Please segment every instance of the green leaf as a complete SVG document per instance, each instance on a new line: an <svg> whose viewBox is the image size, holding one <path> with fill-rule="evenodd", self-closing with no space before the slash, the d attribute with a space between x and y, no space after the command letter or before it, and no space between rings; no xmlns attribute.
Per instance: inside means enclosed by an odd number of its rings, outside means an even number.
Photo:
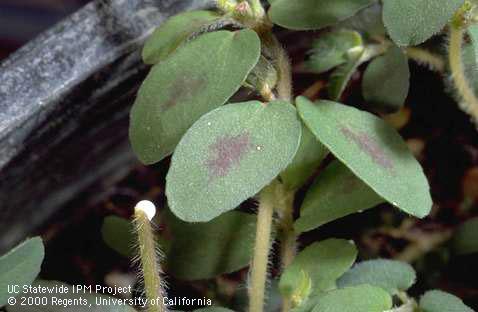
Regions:
<svg viewBox="0 0 478 312"><path fill-rule="evenodd" d="M8 285L17 285L21 288L25 285L29 285L33 282L40 272L42 263L44 258L44 248L42 240L40 237L35 237L27 240L11 250L6 254L0 257L0 307L7 304L7 299L12 296L8 291Z"/></svg>
<svg viewBox="0 0 478 312"><path fill-rule="evenodd" d="M283 183L288 190L295 190L301 187L315 171L328 154L328 151L303 124L302 127L302 135L299 148L293 160L285 170L280 175Z"/></svg>
<svg viewBox="0 0 478 312"><path fill-rule="evenodd" d="M456 254L463 255L470 254L478 252L478 217L468 220L462 224L460 226L455 233L453 239L453 249Z"/></svg>
<svg viewBox="0 0 478 312"><path fill-rule="evenodd" d="M260 57L260 41L256 33L252 29L233 32L221 31L205 34L186 45L164 61L154 66L141 87L131 112L130 129L130 139L133 149L141 161L146 164L151 164L159 161L171 153L187 129L202 115L224 104L240 87Z"/></svg>
<svg viewBox="0 0 478 312"><path fill-rule="evenodd" d="M362 37L358 32L350 30L340 29L324 34L313 42L313 46L310 52L310 57L304 66L317 73L325 72L337 66L345 63L349 60L348 53L350 50L358 47L363 47Z"/></svg>
<svg viewBox="0 0 478 312"><path fill-rule="evenodd" d="M312 311L315 312L382 312L392 308L392 299L390 295L382 289L368 285L362 285L360 286L343 288L329 292L322 296L318 301L318 303Z"/></svg>
<svg viewBox="0 0 478 312"><path fill-rule="evenodd" d="M397 112L403 105L408 94L410 74L407 57L397 46L392 46L383 56L379 56L370 63L364 74L362 85L364 99L368 102L373 105L374 110L381 112L388 113Z"/></svg>
<svg viewBox="0 0 478 312"><path fill-rule="evenodd" d="M186 223L169 214L166 219L171 232L171 248L167 256L168 266L168 273L185 280L195 280L212 278L221 274L234 272L247 266L251 260L254 243L254 236L250 233L255 233L256 215L232 211L222 215L207 223Z"/></svg>
<svg viewBox="0 0 478 312"><path fill-rule="evenodd" d="M390 36L397 45L402 46L419 45L437 33L441 31L453 15L464 2L464 0L384 0L383 15L383 20Z"/></svg>
<svg viewBox="0 0 478 312"><path fill-rule="evenodd" d="M166 193L171 211L182 220L192 222L206 222L225 212L233 209L267 185L291 162L299 146L301 134L301 125L294 108L290 103L282 101L272 101L266 105L257 101L231 104L217 109L204 116L190 128L179 144L172 158L170 169L167 176Z"/></svg>
<svg viewBox="0 0 478 312"><path fill-rule="evenodd" d="M269 11L269 15L273 23L277 24L286 28L298 30L306 30L319 29L333 25L353 15L361 9L375 2L375 0L299 0L295 1L285 0L274 0Z"/></svg>
<svg viewBox="0 0 478 312"><path fill-rule="evenodd" d="M302 271L305 272L312 282L312 292L316 293L336 288L336 280L350 268L356 259L357 251L353 242L339 239L328 239L317 243L312 244L299 253L291 265L287 267L281 276L279 286L281 292L284 296L291 297L303 284Z"/></svg>
<svg viewBox="0 0 478 312"><path fill-rule="evenodd" d="M125 219L117 216L109 216L104 219L101 231L103 240L108 246L120 254L128 258L132 258L135 254L134 248L133 247L136 242L134 227L131 221Z"/></svg>
<svg viewBox="0 0 478 312"><path fill-rule="evenodd" d="M37 289L48 290L43 293L38 290L36 294L31 292L21 294L21 296L26 298L26 302L34 302L35 304L28 304L22 305L19 299L16 304L7 306L7 312L62 312L66 311L75 312L85 312L89 311L98 312L134 312L135 310L130 306L124 304L131 304L130 302L120 299L100 294L95 294L95 285L92 289L92 294L88 291L79 293L74 291L73 286L68 285L57 281L46 281L40 280L35 282L31 285ZM62 292L56 289L67 289ZM37 301L41 304L36 304Z"/></svg>
<svg viewBox="0 0 478 312"><path fill-rule="evenodd" d="M432 290L425 293L420 299L419 305L422 312L474 312L474 310L469 307L465 305L461 299L455 296L445 292L438 290Z"/></svg>
<svg viewBox="0 0 478 312"><path fill-rule="evenodd" d="M360 32L367 37L382 36L382 37L386 34L386 30L382 20L382 6L379 2L372 5L361 10L355 15L347 19L340 23L340 27L349 28L354 29Z"/></svg>
<svg viewBox="0 0 478 312"><path fill-rule="evenodd" d="M299 233L311 230L322 225L353 213L362 211L376 206L384 201L381 197L376 194L372 189L359 179L344 165L338 161L334 161L317 177L313 185L309 188L300 210L300 218L296 220L294 226L295 230Z"/></svg>
<svg viewBox="0 0 478 312"><path fill-rule="evenodd" d="M348 59L347 63L343 64L334 70L330 77L328 87L328 94L330 99L336 100L340 99L354 73L356 72L358 68L364 61L365 49L358 47L358 48L348 52Z"/></svg>
<svg viewBox="0 0 478 312"><path fill-rule="evenodd" d="M165 59L177 49L188 37L202 26L212 22L220 18L220 14L210 11L201 10L197 11L185 12L174 16L170 18L163 24L155 30L145 43L142 53L143 61L147 64L155 64Z"/></svg>
<svg viewBox="0 0 478 312"><path fill-rule="evenodd" d="M392 295L396 295L401 291L405 291L415 283L416 278L416 274L413 268L408 264L403 262L383 259L378 259L361 262L357 264L340 278L337 283L340 288L367 284L382 288Z"/></svg>
<svg viewBox="0 0 478 312"><path fill-rule="evenodd" d="M297 100L298 112L314 135L342 162L359 178L370 186L375 192L393 205L410 214L421 218L428 214L432 205L428 182L421 167L408 148L406 144L397 132L384 121L371 114L349 106L329 101L320 101L315 104L300 96Z"/></svg>

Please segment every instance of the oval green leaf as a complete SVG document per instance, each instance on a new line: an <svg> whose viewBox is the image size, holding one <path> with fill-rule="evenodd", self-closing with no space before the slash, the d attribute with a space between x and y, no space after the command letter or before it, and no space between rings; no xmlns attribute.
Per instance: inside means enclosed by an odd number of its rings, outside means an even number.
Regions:
<svg viewBox="0 0 478 312"><path fill-rule="evenodd" d="M144 63L153 65L163 60L177 49L187 38L201 27L220 18L220 15L211 11L200 10L198 11L185 12L174 16L168 19L166 22L156 29L146 41L142 52L142 56Z"/></svg>
<svg viewBox="0 0 478 312"><path fill-rule="evenodd" d="M212 278L221 274L234 272L249 265L252 255L254 243L254 236L250 233L255 233L256 221L256 215L234 211L230 211L206 223L187 223L180 220L170 213L167 217L167 222L171 235L171 247L167 255L168 272L178 278L185 280L196 280Z"/></svg>
<svg viewBox="0 0 478 312"><path fill-rule="evenodd" d="M312 280L312 293L316 293L336 288L336 280L342 275L351 267L355 260L357 255L357 250L353 242L340 239L328 239L309 246L299 253L291 265L287 267L281 276L279 286L281 293L285 296L289 297L303 285L303 271Z"/></svg>
<svg viewBox="0 0 478 312"><path fill-rule="evenodd" d="M474 310L469 307L465 305L461 299L455 296L445 292L438 290L432 290L425 293L420 299L419 305L422 312L474 312Z"/></svg>
<svg viewBox="0 0 478 312"><path fill-rule="evenodd" d="M365 71L362 83L362 88L364 99L373 106L374 111L389 113L397 112L403 105L408 94L410 74L407 57L397 46L393 46L383 55L378 57L371 62Z"/></svg>
<svg viewBox="0 0 478 312"><path fill-rule="evenodd" d="M300 209L300 217L296 220L294 225L295 231L299 233L312 230L322 225L353 213L374 207L384 201L382 197L378 196L371 188L359 179L344 165L338 161L334 161L318 176L308 191Z"/></svg>
<svg viewBox="0 0 478 312"><path fill-rule="evenodd" d="M328 154L328 151L303 124L302 127L302 134L300 146L293 160L286 169L280 175L283 183L288 190L295 190L303 186L318 167Z"/></svg>
<svg viewBox="0 0 478 312"><path fill-rule="evenodd" d="M41 280L33 282L32 287L45 289L49 291L43 293L39 292L35 293L31 292L27 293L22 293L21 296L25 298L25 302L42 302L46 299L46 304L22 304L19 299L15 305L8 305L6 308L8 312L89 312L135 312L134 308L128 305L129 301L101 294L96 294L93 286L92 294L88 291L84 293L74 292L73 286L68 285L57 281L48 281ZM61 288L67 291L62 292L55 290Z"/></svg>
<svg viewBox="0 0 478 312"><path fill-rule="evenodd" d="M453 15L464 2L463 0L383 0L383 21L391 38L397 45L402 46L419 45L442 30L442 29L452 17Z"/></svg>
<svg viewBox="0 0 478 312"><path fill-rule="evenodd" d="M382 259L376 259L362 262L357 264L340 278L337 283L339 288L355 286L366 284L379 287L385 290L391 295L396 295L401 291L405 291L415 283L416 278L416 274L413 268L407 263L392 260Z"/></svg>
<svg viewBox="0 0 478 312"><path fill-rule="evenodd" d="M461 225L460 226L455 233L453 239L453 249L456 254L461 255L465 255L474 253L478 253L478 217L468 220Z"/></svg>
<svg viewBox="0 0 478 312"><path fill-rule="evenodd" d="M361 9L375 2L375 0L297 0L293 1L289 0L274 0L269 11L269 15L273 23L290 29L299 30L306 30L319 29L333 25L353 15Z"/></svg>
<svg viewBox="0 0 478 312"><path fill-rule="evenodd" d="M166 193L171 211L182 220L192 222L206 222L225 212L233 209L267 185L291 162L299 146L301 135L301 124L294 108L290 103L282 101L274 101L266 105L257 101L231 104L219 108L204 116L190 128L179 144L172 158L170 169L167 176Z"/></svg>
<svg viewBox="0 0 478 312"><path fill-rule="evenodd" d="M380 288L368 285L362 285L360 286L343 288L329 292L322 296L315 307L311 312L382 312L392 308L392 298L387 292Z"/></svg>
<svg viewBox="0 0 478 312"><path fill-rule="evenodd" d="M171 153L185 132L199 117L207 112L224 104L240 87L260 57L260 41L256 33L251 30L243 30L234 32L220 31L203 35L184 46L166 60L154 66L141 87L131 112L130 127L130 139L133 149L141 161L146 164L151 164L159 161Z"/></svg>
<svg viewBox="0 0 478 312"><path fill-rule="evenodd" d="M8 285L17 285L21 288L25 285L29 285L33 282L40 272L42 263L44 258L44 248L42 240L40 237L35 237L25 241L1 257L0 258L0 307L6 305L8 298L12 296L8 291Z"/></svg>
<svg viewBox="0 0 478 312"><path fill-rule="evenodd" d="M410 214L422 218L430 212L432 204L428 182L421 167L395 129L379 118L367 112L345 105L329 101L320 101L315 104L303 97L298 97L297 102L298 110L301 117L312 132L336 157L353 171L355 175L371 187L375 192L393 205Z"/></svg>
<svg viewBox="0 0 478 312"><path fill-rule="evenodd" d="M309 60L305 64L306 67L316 73L323 73L339 65L346 63L349 59L348 52L352 49L363 46L362 37L358 32L352 30L338 29L325 34L314 41L311 51L309 52L310 56Z"/></svg>

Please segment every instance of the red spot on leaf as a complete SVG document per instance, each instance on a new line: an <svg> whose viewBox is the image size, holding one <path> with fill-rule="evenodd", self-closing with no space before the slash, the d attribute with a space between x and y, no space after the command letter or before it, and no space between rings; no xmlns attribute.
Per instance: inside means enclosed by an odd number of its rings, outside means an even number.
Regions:
<svg viewBox="0 0 478 312"><path fill-rule="evenodd" d="M209 173L210 178L213 178L226 176L233 167L238 165L240 161L251 148L250 137L248 132L232 136L227 135L219 138L214 143L209 146L210 152L210 159L206 163Z"/></svg>
<svg viewBox="0 0 478 312"><path fill-rule="evenodd" d="M393 170L393 163L387 156L384 152L382 148L366 133L362 132L360 133L356 133L347 128L343 127L341 129L342 134L357 144L361 150L368 154L373 160L377 164L382 167L389 170Z"/></svg>

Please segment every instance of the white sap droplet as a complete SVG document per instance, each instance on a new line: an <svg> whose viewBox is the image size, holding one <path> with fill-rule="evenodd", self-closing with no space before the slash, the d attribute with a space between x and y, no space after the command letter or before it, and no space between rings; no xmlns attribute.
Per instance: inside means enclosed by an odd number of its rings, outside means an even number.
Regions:
<svg viewBox="0 0 478 312"><path fill-rule="evenodd" d="M392 202L392 205L398 207L398 204L396 202Z"/></svg>
<svg viewBox="0 0 478 312"><path fill-rule="evenodd" d="M208 122L207 125L210 126L211 126L211 122Z"/></svg>
<svg viewBox="0 0 478 312"><path fill-rule="evenodd" d="M156 213L156 209L155 204L148 200L143 200L139 202L138 202L135 207L135 210L139 210L144 212L150 221L153 219Z"/></svg>
<svg viewBox="0 0 478 312"><path fill-rule="evenodd" d="M262 148L261 146L257 146L256 148L259 152Z"/></svg>

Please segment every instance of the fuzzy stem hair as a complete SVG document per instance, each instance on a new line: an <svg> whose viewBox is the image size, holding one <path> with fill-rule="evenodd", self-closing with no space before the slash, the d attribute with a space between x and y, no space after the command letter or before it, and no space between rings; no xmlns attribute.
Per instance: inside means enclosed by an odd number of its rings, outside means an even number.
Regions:
<svg viewBox="0 0 478 312"><path fill-rule="evenodd" d="M269 186L262 190L259 196L259 202L256 233L255 240L254 253L251 268L249 295L249 312L262 312L264 304L266 283L268 274L269 252L271 245L271 235L273 219L274 205L274 193L272 190L273 186Z"/></svg>
<svg viewBox="0 0 478 312"><path fill-rule="evenodd" d="M167 310L163 303L163 291L161 277L161 271L157 249L156 241L151 223L147 215L144 211L135 208L134 220L135 230L137 234L140 266L140 275L142 276L147 300L149 306L147 312L166 312Z"/></svg>

